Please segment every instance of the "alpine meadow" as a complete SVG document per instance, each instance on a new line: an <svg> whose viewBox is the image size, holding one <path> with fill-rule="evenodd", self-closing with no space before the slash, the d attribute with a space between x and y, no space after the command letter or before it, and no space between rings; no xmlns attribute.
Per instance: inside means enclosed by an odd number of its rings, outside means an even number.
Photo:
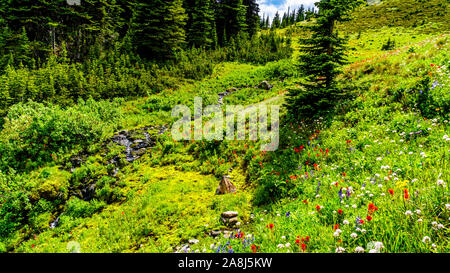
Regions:
<svg viewBox="0 0 450 273"><path fill-rule="evenodd" d="M268 15L257 0L0 0L0 253L250 253L408 253L450 253L450 0L318 0L314 5L304 4Z"/></svg>

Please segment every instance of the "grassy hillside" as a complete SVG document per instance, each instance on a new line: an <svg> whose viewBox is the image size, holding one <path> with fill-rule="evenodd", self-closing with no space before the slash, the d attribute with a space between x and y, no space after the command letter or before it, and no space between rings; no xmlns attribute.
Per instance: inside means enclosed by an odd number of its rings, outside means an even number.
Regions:
<svg viewBox="0 0 450 273"><path fill-rule="evenodd" d="M260 152L260 141L173 141L170 132L172 106L184 103L193 109L193 96L202 96L204 105L218 104L218 94L235 87L235 92L222 98L224 105L282 104L287 90L300 87L294 58L260 65L226 62L215 65L211 75L202 80L185 80L176 88L165 88L159 93L131 100L81 101L74 106L62 108L51 104L30 102L13 105L7 115L0 135L3 146L0 168L18 162L15 172L0 173L0 252L336 252L449 252L450 205L448 185L450 176L449 166L450 37L447 1L393 1L367 6L356 12L354 20L341 26L349 40L349 61L339 78L340 85L350 90L350 99L334 108L334 116L324 116L309 124L280 121L280 148L274 152ZM235 194L215 195L216 187L225 174L237 187ZM220 219L223 211L237 211L239 225L229 229ZM291 27L278 32L293 39L294 50L297 39L303 32ZM274 85L269 91L256 86L265 80ZM389 39L395 42L391 48L383 48ZM129 161L129 148L137 160ZM122 137L134 144L126 146Z"/></svg>
<svg viewBox="0 0 450 273"><path fill-rule="evenodd" d="M406 1L398 0L383 0L381 3L360 8L354 15L354 20L345 24L345 31L353 32L364 31L370 29L376 29L386 27L401 27L410 28L421 27L423 32L428 33L432 32L449 31L450 17L448 10L450 9L450 1L434 0L429 1L421 0L410 0Z"/></svg>

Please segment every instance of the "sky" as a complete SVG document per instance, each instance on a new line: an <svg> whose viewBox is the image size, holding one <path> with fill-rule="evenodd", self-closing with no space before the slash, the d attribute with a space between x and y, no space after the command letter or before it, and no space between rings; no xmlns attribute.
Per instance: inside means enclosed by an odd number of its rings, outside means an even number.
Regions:
<svg viewBox="0 0 450 273"><path fill-rule="evenodd" d="M287 12L289 6L291 11L298 8L302 3L305 7L310 7L314 5L314 3L318 1L319 0L257 0L257 1L259 5L260 11L259 15L262 17L263 15L271 17L270 18L270 23L277 10L280 14L280 18L284 14L282 13Z"/></svg>

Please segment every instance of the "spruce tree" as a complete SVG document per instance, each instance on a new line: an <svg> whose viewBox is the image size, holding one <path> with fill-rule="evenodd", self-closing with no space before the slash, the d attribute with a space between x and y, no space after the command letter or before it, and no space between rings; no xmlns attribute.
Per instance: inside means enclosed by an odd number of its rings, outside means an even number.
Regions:
<svg viewBox="0 0 450 273"><path fill-rule="evenodd" d="M226 45L229 40L236 38L240 31L247 31L246 16L246 6L243 5L243 0L217 0L216 18L217 32L218 39L221 46Z"/></svg>
<svg viewBox="0 0 450 273"><path fill-rule="evenodd" d="M190 46L206 48L214 48L217 43L215 33L215 24L214 11L212 5L213 4L211 0L193 0L194 7L190 11L189 22L190 20L189 28L187 34L187 39Z"/></svg>
<svg viewBox="0 0 450 273"><path fill-rule="evenodd" d="M341 66L346 62L345 47L345 40L339 37L335 29L336 23L344 21L349 19L349 12L358 5L361 4L361 0L324 0L315 3L319 10L316 21L313 25L307 27L311 33L310 37L302 38L299 40L300 46L300 52L298 68L304 80L303 85L304 89L293 89L289 91L287 102L287 108L292 117L301 118L310 118L314 117L324 110L329 110L339 97L340 91L336 83L335 78L338 73Z"/></svg>
<svg viewBox="0 0 450 273"><path fill-rule="evenodd" d="M280 16L278 12L279 11L277 11L272 21L271 28L273 30L279 28L281 23L280 20Z"/></svg>
<svg viewBox="0 0 450 273"><path fill-rule="evenodd" d="M298 10L297 13L296 18L296 22L300 22L305 20L304 9L304 5L302 4Z"/></svg>
<svg viewBox="0 0 450 273"><path fill-rule="evenodd" d="M153 0L151 1L143 1L136 4L135 8L135 12L133 20L133 28L134 40L140 55L149 59L164 60L172 59L177 51L181 50L185 43L185 32L184 28L186 19L185 9L182 6L182 0Z"/></svg>
<svg viewBox="0 0 450 273"><path fill-rule="evenodd" d="M246 6L246 13L245 18L247 27L247 31L249 34L249 36L252 36L257 33L258 29L258 23L260 19L258 13L259 15L259 6L256 1L257 0L243 0L243 5Z"/></svg>

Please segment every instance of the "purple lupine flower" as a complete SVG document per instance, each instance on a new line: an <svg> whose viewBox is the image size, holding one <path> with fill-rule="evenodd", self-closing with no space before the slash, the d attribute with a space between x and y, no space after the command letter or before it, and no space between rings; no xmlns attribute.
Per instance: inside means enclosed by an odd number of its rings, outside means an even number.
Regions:
<svg viewBox="0 0 450 273"><path fill-rule="evenodd" d="M436 79L433 83L431 88L434 89L435 89L435 88L438 84L437 80Z"/></svg>
<svg viewBox="0 0 450 273"><path fill-rule="evenodd" d="M361 218L360 220L359 216L356 217L355 229L359 226L361 226Z"/></svg>
<svg viewBox="0 0 450 273"><path fill-rule="evenodd" d="M286 213L285 217L289 217L290 215L290 211L286 212Z"/></svg>
<svg viewBox="0 0 450 273"><path fill-rule="evenodd" d="M342 187L341 187L338 194L339 194L340 201L342 201Z"/></svg>

